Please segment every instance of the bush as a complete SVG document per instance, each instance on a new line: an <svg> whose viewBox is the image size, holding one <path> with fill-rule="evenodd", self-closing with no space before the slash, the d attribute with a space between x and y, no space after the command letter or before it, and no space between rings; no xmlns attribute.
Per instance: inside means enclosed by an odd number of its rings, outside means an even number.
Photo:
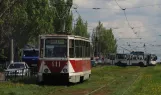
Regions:
<svg viewBox="0 0 161 95"><path fill-rule="evenodd" d="M11 95L16 95L16 93L14 92L11 92L7 94Z"/></svg>
<svg viewBox="0 0 161 95"><path fill-rule="evenodd" d="M2 68L0 68L0 72L4 72L4 69Z"/></svg>

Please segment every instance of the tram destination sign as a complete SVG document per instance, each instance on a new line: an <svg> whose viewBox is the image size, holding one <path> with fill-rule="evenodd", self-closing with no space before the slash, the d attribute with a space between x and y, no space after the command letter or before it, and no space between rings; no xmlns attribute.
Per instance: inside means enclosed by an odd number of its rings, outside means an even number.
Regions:
<svg viewBox="0 0 161 95"><path fill-rule="evenodd" d="M46 44L63 44L61 45L66 44L66 40L64 39L46 39Z"/></svg>

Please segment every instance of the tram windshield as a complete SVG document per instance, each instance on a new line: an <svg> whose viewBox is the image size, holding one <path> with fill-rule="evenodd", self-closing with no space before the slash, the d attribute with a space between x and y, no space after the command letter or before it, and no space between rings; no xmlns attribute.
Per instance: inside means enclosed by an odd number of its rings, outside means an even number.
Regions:
<svg viewBox="0 0 161 95"><path fill-rule="evenodd" d="M125 54L117 54L116 57L117 55L117 59L126 59L127 55Z"/></svg>
<svg viewBox="0 0 161 95"><path fill-rule="evenodd" d="M49 38L51 39L46 39L45 42L45 57L67 57L67 39L63 39Z"/></svg>
<svg viewBox="0 0 161 95"><path fill-rule="evenodd" d="M157 60L157 56L153 54L151 56L151 60L154 61L156 61Z"/></svg>

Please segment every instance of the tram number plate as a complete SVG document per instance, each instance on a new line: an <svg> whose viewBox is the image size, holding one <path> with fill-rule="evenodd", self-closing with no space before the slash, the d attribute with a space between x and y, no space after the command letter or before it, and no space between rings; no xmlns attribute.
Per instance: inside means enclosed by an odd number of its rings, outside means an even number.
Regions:
<svg viewBox="0 0 161 95"><path fill-rule="evenodd" d="M60 67L60 61L53 61L52 63L52 67Z"/></svg>

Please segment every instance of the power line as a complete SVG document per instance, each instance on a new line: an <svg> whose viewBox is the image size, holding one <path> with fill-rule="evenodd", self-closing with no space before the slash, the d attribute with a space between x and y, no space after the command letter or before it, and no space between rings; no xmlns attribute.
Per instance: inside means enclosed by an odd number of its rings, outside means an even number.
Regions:
<svg viewBox="0 0 161 95"><path fill-rule="evenodd" d="M125 18L126 18L126 22L127 21L130 28L133 29L128 20L125 10L123 10Z"/></svg>
<svg viewBox="0 0 161 95"><path fill-rule="evenodd" d="M98 7L78 7L78 9L95 9L93 8L105 9L118 10L122 10L123 9L118 3L117 1L117 5L119 6L119 9L112 8ZM127 9L133 9L144 8L148 7L161 6L161 4L151 4L153 5L148 5L138 6L126 8ZM113 0L113 1L114 1L115 0Z"/></svg>
<svg viewBox="0 0 161 95"><path fill-rule="evenodd" d="M155 24L151 24L144 26L140 26L132 27L135 29L136 28L140 28L144 27L157 25L161 25L161 23L157 23ZM111 29L117 29L128 28L132 28L130 27L114 27Z"/></svg>
<svg viewBox="0 0 161 95"><path fill-rule="evenodd" d="M150 24L145 26L141 26L133 27L134 28L139 28L149 26L160 25L161 23L157 23L159 24Z"/></svg>
<svg viewBox="0 0 161 95"><path fill-rule="evenodd" d="M78 17L81 16L80 14L77 9L77 4L76 7L74 9L76 13L77 15L78 13ZM85 20L81 17L82 21L85 22L88 20ZM78 19L77 19L75 20L73 21L76 22L77 22Z"/></svg>
<svg viewBox="0 0 161 95"><path fill-rule="evenodd" d="M137 34L137 32L135 32L133 27L131 26L127 17L126 13L125 9L126 11L126 8L122 8L118 3L116 0L115 1L116 3L124 13L125 18L129 26L132 30L134 34Z"/></svg>
<svg viewBox="0 0 161 95"><path fill-rule="evenodd" d="M116 4L118 5L121 10L123 10L123 8L119 5L117 1L115 0Z"/></svg>
<svg viewBox="0 0 161 95"><path fill-rule="evenodd" d="M129 28L130 28L134 31L135 35L137 33L132 29L137 28L146 27L146 26L142 26L132 27L130 24L126 14L126 9L132 9L130 8L123 8L118 4L119 3L115 0L112 1L116 1L117 5L120 7L119 11L120 9L124 11L124 13L127 23L128 21ZM149 6L161 5L161 4L155 4L153 5L148 5L136 7L132 7L135 8L139 8ZM95 7L90 9L99 10L103 8L99 8ZM148 26L160 25L161 23L157 24L153 24L147 25ZM74 5L77 7L74 7L74 10L79 8L77 4ZM122 29L120 27L118 28L118 26L116 29ZM80 15L77 10L75 11Z"/></svg>
<svg viewBox="0 0 161 95"><path fill-rule="evenodd" d="M124 11L124 15L128 24L129 28L131 28L133 30L134 34L136 34L138 33L134 31L134 28L139 28L144 27L146 26L142 26L132 27L130 24L126 14L126 9L132 9L130 8L122 8L118 3L116 0L112 0L115 1L117 5L118 5L120 9ZM138 8L152 6L161 5L161 4L155 4L153 5L148 5L136 7L132 7L134 8ZM101 8L93 8L91 9L98 10L103 9ZM153 24L147 26L160 25L161 23L157 24ZM77 8L73 8L76 9L78 9L78 5L77 4ZM121 28L116 28L119 29ZM77 10L76 12L78 12ZM79 15L80 15L80 14L79 13Z"/></svg>
<svg viewBox="0 0 161 95"><path fill-rule="evenodd" d="M161 4L154 4L152 5L147 5L139 6L128 8L126 9L134 9L139 8L152 7L157 6L161 6Z"/></svg>
<svg viewBox="0 0 161 95"><path fill-rule="evenodd" d="M135 7L127 8L122 8L116 0L115 0L117 5L118 5L120 9L117 9L114 10L120 10L121 9L122 10L124 11L124 15L128 24L129 28L131 28L136 35L136 31L135 33L134 28L138 28L145 27L147 26L142 26L132 27L129 22L128 18L126 14L126 9L130 9L139 8L145 7L156 6L161 5L161 4L159 4L147 5ZM103 9L111 9L109 8L104 8L95 7L91 8L87 8L90 9L98 10ZM160 22L159 24L155 24L147 25L148 26L158 25L161 24ZM78 8L74 8L77 9L81 7L76 7ZM85 7L84 9L86 9Z"/></svg>
<svg viewBox="0 0 161 95"><path fill-rule="evenodd" d="M78 13L77 9L74 9L76 13L80 16L81 16L79 12Z"/></svg>

